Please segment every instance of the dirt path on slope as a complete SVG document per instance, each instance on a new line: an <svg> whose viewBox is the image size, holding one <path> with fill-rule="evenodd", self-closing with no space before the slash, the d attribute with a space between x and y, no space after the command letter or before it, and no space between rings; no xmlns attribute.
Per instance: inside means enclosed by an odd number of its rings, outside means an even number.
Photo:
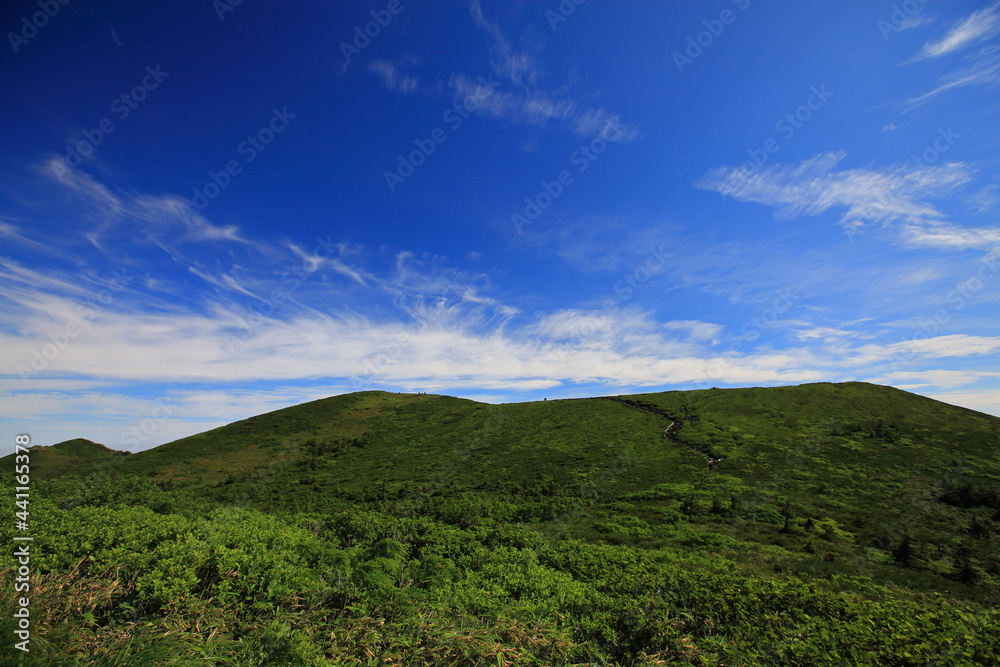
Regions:
<svg viewBox="0 0 1000 667"><path fill-rule="evenodd" d="M613 396L607 396L601 398L619 403L629 408L656 415L668 421L668 425L662 435L672 442L683 445L705 456L708 460L709 466L724 459L721 457L715 457L713 453L708 447L680 440L677 435L683 426L683 422L654 406L636 401Z"/></svg>

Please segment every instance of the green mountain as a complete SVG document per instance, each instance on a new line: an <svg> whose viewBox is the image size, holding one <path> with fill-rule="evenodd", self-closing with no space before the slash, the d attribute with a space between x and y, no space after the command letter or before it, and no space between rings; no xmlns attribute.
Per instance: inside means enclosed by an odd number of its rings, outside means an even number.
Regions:
<svg viewBox="0 0 1000 667"><path fill-rule="evenodd" d="M52 619L63 619L49 655L83 664L113 664L111 654L84 650L87 637L171 660L210 638L216 664L342 664L987 664L1000 658L997 605L1000 595L1000 419L887 387L861 383L820 383L789 387L684 391L496 405L437 395L358 392L285 408L130 455L82 440L32 450L33 476L52 551L41 564L39 586L116 584L81 622L47 607ZM187 618L191 605L230 630L212 634ZM175 633L173 643L156 655L150 628Z"/></svg>

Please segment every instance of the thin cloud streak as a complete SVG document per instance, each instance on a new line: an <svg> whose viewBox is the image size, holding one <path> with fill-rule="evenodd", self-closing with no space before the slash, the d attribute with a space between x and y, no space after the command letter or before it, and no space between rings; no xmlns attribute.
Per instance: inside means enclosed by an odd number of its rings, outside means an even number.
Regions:
<svg viewBox="0 0 1000 667"><path fill-rule="evenodd" d="M830 152L805 160L797 165L775 164L749 175L738 167L719 167L709 172L695 184L701 189L712 190L740 201L753 202L775 207L780 217L815 216L834 208L847 209L839 222L850 231L878 222L884 226L901 222L931 226L945 221L945 215L925 200L947 196L972 180L971 171L966 165L957 162L934 166L906 165L892 170L852 169L836 170L847 154L843 152Z"/></svg>
<svg viewBox="0 0 1000 667"><path fill-rule="evenodd" d="M1000 33L1000 1L990 6L974 12L957 24L942 38L936 41L926 43L921 52L919 58L933 58L942 56L982 41L990 39Z"/></svg>

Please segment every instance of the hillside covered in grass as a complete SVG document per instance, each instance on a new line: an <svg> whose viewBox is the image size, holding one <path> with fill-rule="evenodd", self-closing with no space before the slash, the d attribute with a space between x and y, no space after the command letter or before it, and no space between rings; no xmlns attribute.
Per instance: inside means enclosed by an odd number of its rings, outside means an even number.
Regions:
<svg viewBox="0 0 1000 667"><path fill-rule="evenodd" d="M111 449L101 444L82 438L78 438L49 446L36 446L31 448L31 456L32 476L36 479L48 479L69 473L78 473L82 470L92 470L96 466L108 465L115 468L120 462L120 458L130 455L130 453ZM13 471L14 455L10 455L2 459L5 471Z"/></svg>
<svg viewBox="0 0 1000 667"><path fill-rule="evenodd" d="M997 603L1000 598L1000 419L886 387L860 383L821 383L793 387L702 390L496 405L437 395L362 392L328 398L255 417L128 456L96 446L33 448L32 523L40 554L33 577L39 664L359 664L632 664L977 665L1000 661Z"/></svg>

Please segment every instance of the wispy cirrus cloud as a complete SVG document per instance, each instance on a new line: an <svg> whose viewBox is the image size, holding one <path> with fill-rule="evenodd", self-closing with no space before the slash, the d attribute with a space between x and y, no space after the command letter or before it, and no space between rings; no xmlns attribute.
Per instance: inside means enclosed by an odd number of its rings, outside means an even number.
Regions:
<svg viewBox="0 0 1000 667"><path fill-rule="evenodd" d="M487 33L490 39L491 66L496 73L517 86L522 87L534 86L536 79L540 76L539 67L533 54L528 50L514 51L498 23L491 21L484 16L479 0L470 0L470 11L475 25Z"/></svg>
<svg viewBox="0 0 1000 667"><path fill-rule="evenodd" d="M967 385L961 376L920 370L920 365L944 358L984 358L1000 351L1000 337L955 335L885 344L816 328L781 350L750 346L734 356L718 345L736 333L710 321L682 320L660 323L638 309L615 312L563 309L534 314L518 323L476 303L477 287L462 284L459 275L440 269L428 271L404 253L391 273L379 278L407 297L397 309L374 317L335 307L291 311L266 317L234 353L222 343L239 315L220 301L200 313L188 308L157 314L128 302L113 305L75 338L41 375L23 386L13 364L0 386L4 407L24 418L88 414L91 422L100 415L113 435L122 415L149 414L146 404L126 395L130 386L161 383L172 388L165 395L179 416L156 435L161 442L271 409L359 388L351 378L363 378L363 388L375 386L399 390L532 392L542 390L564 391L590 384L592 393L619 391L621 387L693 386L703 380L713 363L723 371L712 376L713 383L754 385L857 378L902 357L911 370L884 377L894 385L927 384L944 388ZM64 326L86 286L75 284L70 276L31 288L31 275L23 275L20 292L5 289L5 300L19 300L21 330L0 333L0 346L9 352L9 362L27 362L30 348L47 342L47 334ZM182 383L252 383L261 381L294 382L300 386L246 395L231 389L185 390ZM81 386L72 395L52 390L54 378L69 378ZM433 298L447 288L473 297ZM982 400L982 393L968 392L954 402Z"/></svg>
<svg viewBox="0 0 1000 667"><path fill-rule="evenodd" d="M376 318L340 310L295 313L288 317L266 317L233 353L224 342L235 331L236 314L220 303L207 312L155 313L120 305L110 309L81 330L38 377L70 377L123 382L229 382L332 379L343 383L367 373L371 358L387 357L373 381L392 386L418 387L424 384L502 388L537 381L568 383L598 381L615 386L694 381L705 368L704 334L718 330L709 323L684 323L679 336L640 313L606 314L572 310L540 314L533 326L506 331L507 318L493 319L489 311L451 302L412 301L405 309ZM45 344L49 332L62 329L74 311L76 300L51 293L19 300L22 311L27 311L20 332L0 333L0 345L11 353L9 375L18 377L18 365L30 366L31 348ZM820 377L817 370L788 367L786 358L748 356L732 365L733 381L754 376L760 381L796 380Z"/></svg>
<svg viewBox="0 0 1000 667"><path fill-rule="evenodd" d="M843 327L817 326L807 325L800 328L795 328L792 333L792 337L796 340L801 341L815 340L826 343L833 344L842 344L846 339L871 338L873 334Z"/></svg>
<svg viewBox="0 0 1000 667"><path fill-rule="evenodd" d="M939 57L986 40L1000 34L1000 2L996 2L989 6L974 12L953 26L946 35L937 40L927 42L917 57L918 59Z"/></svg>
<svg viewBox="0 0 1000 667"><path fill-rule="evenodd" d="M717 322L690 319L660 322L636 307L612 313L571 308L528 314L496 297L487 277L455 269L439 258L401 250L380 270L348 264L347 257L359 255L357 248L331 247L324 256L287 241L280 247L267 247L259 266L189 264L185 271L215 288L193 304L172 299L169 276L141 280L84 326L69 345L35 378L70 377L93 382L197 382L326 381L334 385L370 373L370 359L383 358L375 382L398 388L469 387L515 391L593 383L611 386L659 386L698 382L720 354L718 344L736 335ZM15 369L30 363L31 349L47 343L49 334L80 318L75 307L101 287L95 280L68 272L40 272L7 259L0 272L6 313L16 313L20 328L0 334L0 345L11 352L10 376L20 379ZM784 350L753 349L726 359L724 375L714 379L724 383L796 382L825 379L852 366L874 365L900 353L899 345L858 344L852 339L828 350L816 335L802 335ZM239 335L248 317L239 300L264 302L282 286L282 278L269 272L269 264L283 251L286 259L300 267L294 304L270 308L246 336ZM1000 343L992 338L952 336L922 342L909 358L994 354ZM97 191L96 200L130 210L143 194L118 195L95 180L79 179L63 186L85 199ZM309 276L328 270L344 277L333 300L328 282L308 284ZM351 292L360 293L371 308L366 314L349 306ZM190 229L175 225L160 231L169 245L171 234L184 237ZM225 342L237 335L240 343L234 350ZM151 309L159 298L166 306Z"/></svg>
<svg viewBox="0 0 1000 667"><path fill-rule="evenodd" d="M582 136L595 137L606 131L612 123L617 131L605 140L626 143L633 141L638 135L637 128L619 123L617 114L567 95L564 87L557 93L544 91L540 84L543 74L539 59L543 42L526 34L521 49L514 48L499 23L486 17L478 0L470 0L470 11L474 24L488 36L491 73L488 78L482 76L474 77L452 72L447 83L455 103L480 116L538 127L554 127L571 131ZM411 56L405 56L395 63L381 58L368 64L367 71L379 77L383 88L403 94L422 92L433 94L430 86L421 86L421 77L403 71L420 63Z"/></svg>
<svg viewBox="0 0 1000 667"><path fill-rule="evenodd" d="M90 203L107 217L123 215L125 206L119 197L111 192L109 188L93 179L88 174L77 168L69 167L61 157L53 156L35 167L36 171L51 180L55 180L82 199Z"/></svg>
<svg viewBox="0 0 1000 667"><path fill-rule="evenodd" d="M917 338L884 346L865 346L861 348L861 352L874 354L878 357L888 351L890 355L904 353L928 359L950 357L961 357L983 355L994 353L1000 350L1000 336L978 336L966 334L952 334L925 338Z"/></svg>
<svg viewBox="0 0 1000 667"><path fill-rule="evenodd" d="M907 245L915 247L931 247L940 249L957 250L973 249L1000 250L1000 227L969 228L947 223L936 223L912 223L901 228L901 240Z"/></svg>
<svg viewBox="0 0 1000 667"><path fill-rule="evenodd" d="M908 110L920 105L949 90L965 87L994 84L1000 82L1000 46L985 46L964 59L964 64L953 71L939 78L937 87L919 96L907 100Z"/></svg>
<svg viewBox="0 0 1000 667"><path fill-rule="evenodd" d="M221 241L249 243L240 233L238 226L217 226L200 214L188 199L177 195L154 196L140 193L115 192L80 168L70 168L60 157L51 157L41 164L37 170L47 179L47 186L54 188L62 196L74 197L77 202L87 208L80 208L77 215L95 222L94 227L85 233L85 237L99 249L106 236L113 235L135 238L136 233L135 224L139 223L143 237L155 243L162 243L168 236L176 242L216 242Z"/></svg>
<svg viewBox="0 0 1000 667"><path fill-rule="evenodd" d="M961 64L937 79L937 86L927 92L906 101L908 111L950 90L972 86L981 86L1000 83L1000 44L981 44L1000 36L1000 2L995 2L989 6L974 12L951 27L945 36L937 40L927 42L921 51L907 62L912 63L923 60L940 58L980 44L980 48L963 56Z"/></svg>
<svg viewBox="0 0 1000 667"><path fill-rule="evenodd" d="M776 207L780 216L788 218L800 215L815 216L835 207L848 208L841 221L847 224L852 221L881 219L886 221L940 219L944 215L923 199L932 196L940 196L971 180L969 171L963 164L955 163L934 167L913 167L881 171L866 169L835 169L846 157L845 151L820 154L795 165L775 164L749 174L737 167L720 167L712 170L696 183L698 188L716 191L740 201L754 202Z"/></svg>
<svg viewBox="0 0 1000 667"><path fill-rule="evenodd" d="M141 275L89 322L81 322L76 308L100 290L98 277L69 269L41 271L6 257L0 267L0 307L12 324L0 329L0 348L9 352L0 395L10 414L47 416L61 404L62 414L97 414L109 424L150 413L147 404L127 395L135 387L218 383L213 410L225 417L211 422L211 410L195 409L193 401L210 399L204 390L169 390L180 417L156 436L162 441L281 406L266 398L224 399L229 387L267 383L304 385L283 395L288 403L374 386L406 391L495 391L513 394L540 391L602 393L634 388L697 386L714 363L723 373L711 376L717 384L764 384L853 379L901 356L916 369L943 357L981 359L999 353L1000 339L988 336L939 336L915 345L873 343L870 335L807 334L794 338L793 331L809 331L809 324L772 329L773 339L729 356L727 346L740 332L706 318L661 321L637 305L613 313L570 307L527 313L499 295L488 274L458 269L445 258L403 250L371 260L373 253L341 243L330 243L323 253L297 242L264 243L208 220L177 219L174 208L186 206L184 198L122 191L81 172L50 181L68 197L68 206L89 210L86 225L101 225L102 250L77 239L86 260L119 258L144 239L122 233L126 217L168 250L188 245L227 249L206 259L198 254L178 267L172 262L143 262ZM73 320L81 327L73 341L25 386L17 367L31 364L32 353ZM941 220L925 211L920 184L949 191L949 180L940 174L911 175L913 192L896 204L902 218ZM795 199L791 180L780 197L755 196L801 212L808 192ZM52 389L55 379L69 378L81 388L80 399ZM839 182L836 161L812 175L822 181ZM631 254L642 253L655 236L627 238ZM182 295L187 279L204 282L196 301ZM297 287L290 288L274 265L292 267ZM829 197L823 211L857 199L843 194ZM16 232L32 243L39 236L10 222ZM620 270L620 260L609 261L606 270ZM273 298L276 290L288 298L279 304Z"/></svg>
<svg viewBox="0 0 1000 667"><path fill-rule="evenodd" d="M558 98L540 90L520 91L486 90L482 82L456 73L448 80L457 101L478 115L509 121L513 123L545 127L555 121L573 132L583 136L597 136L618 119L616 115L604 109L591 107L576 100L565 98ZM606 138L610 141L628 143L635 139L638 133L636 127L622 126L620 132Z"/></svg>
<svg viewBox="0 0 1000 667"><path fill-rule="evenodd" d="M0 244L9 242L35 249L44 249L45 246L25 233L23 227L25 223L22 221L0 216Z"/></svg>
<svg viewBox="0 0 1000 667"><path fill-rule="evenodd" d="M928 201L949 196L972 180L972 170L964 163L954 162L938 165L906 164L895 168L880 170L862 168L836 169L847 155L843 151L820 154L795 165L775 164L749 174L737 167L720 167L712 170L696 183L697 187L715 191L740 201L753 202L775 207L779 216L786 218L818 215L832 209L845 209L840 221L849 233L875 223L885 226L897 223L912 244L946 248L953 247L961 236L966 244L978 238L978 245L988 245L994 236L991 231L962 229L948 222L945 215Z"/></svg>
<svg viewBox="0 0 1000 667"><path fill-rule="evenodd" d="M660 322L638 308L613 313L567 308L527 315L496 297L487 277L455 269L439 258L400 250L381 270L349 263L360 251L340 244L321 254L288 240L278 247L257 243L263 255L259 266L189 263L184 270L215 288L194 305L170 300L172 293L159 288L170 279L148 279L134 288L141 292L113 303L60 354L37 379L60 376L102 382L204 382L319 381L342 384L370 372L370 359L382 358L376 381L400 389L469 387L513 391L594 383L604 386L664 386L698 382L721 353L718 345L736 334L717 322L691 319ZM1000 339L987 336L940 336L913 344L877 344L871 336L805 325L787 326L786 347L779 351L761 348L726 357L720 383L800 382L830 378L906 355L907 362L997 354ZM929 192L947 192L968 176L959 168L886 174L869 170L836 171L839 157L794 168L778 165L738 193L744 199L778 206L787 214L815 214L839 205L849 209L868 201L862 194L900 178L889 201L898 220L940 222L941 215L922 199ZM75 304L95 291L96 283L69 274L42 274L8 260L1 275L8 312L19 312L20 330L4 332L0 342L23 365L35 348L74 317ZM134 212L170 246L179 239L255 244L205 220L202 226L175 221L156 227L182 199L117 192L88 176L76 174L61 187L107 213ZM299 267L296 273L302 283L286 306L269 310L233 350L225 344L249 318L239 300L265 302L283 283L263 268L278 256ZM325 280L309 285L310 276L326 271L344 278L333 293ZM352 294L360 294L372 308L365 314L348 305ZM159 297L170 306L153 310L148 305Z"/></svg>
<svg viewBox="0 0 1000 667"><path fill-rule="evenodd" d="M483 91L481 83L462 75L453 74L448 82L458 102L470 102L469 107L477 114L518 123L543 127L554 121L583 136L598 136L617 116L612 112L591 106L583 101L543 91L538 84L543 74L536 55L541 51L541 41L525 38L526 45L520 50L514 49L499 24L486 18L478 0L471 0L470 9L474 23L488 35L490 43L490 62L494 73L515 87L512 91L495 90ZM612 140L625 143L635 140L638 131L627 126Z"/></svg>
<svg viewBox="0 0 1000 667"><path fill-rule="evenodd" d="M692 340L710 343L714 345L721 341L724 329L721 325L714 323L695 320L676 320L663 323L664 328L669 331L677 331L686 335Z"/></svg>
<svg viewBox="0 0 1000 667"><path fill-rule="evenodd" d="M414 93L419 91L420 81L418 77L401 72L397 65L386 60L380 59L372 62L367 66L368 71L373 73L379 76L385 88L391 90L404 94Z"/></svg>
<svg viewBox="0 0 1000 667"><path fill-rule="evenodd" d="M339 274L347 277L363 286L367 286L371 276L361 269L348 265L339 257L318 254L307 250L296 243L286 241L285 245L291 250L296 257L302 261L304 274L311 274L324 268L328 268ZM345 244L339 244L338 250L342 256L345 252Z"/></svg>

